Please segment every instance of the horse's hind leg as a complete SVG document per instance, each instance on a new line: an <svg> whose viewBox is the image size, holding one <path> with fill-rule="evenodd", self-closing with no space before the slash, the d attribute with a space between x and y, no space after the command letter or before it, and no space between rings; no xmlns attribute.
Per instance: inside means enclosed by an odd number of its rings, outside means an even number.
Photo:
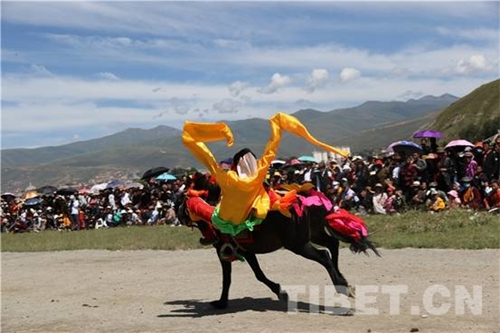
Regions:
<svg viewBox="0 0 500 333"><path fill-rule="evenodd" d="M336 280L338 285L348 286L348 283L340 271L338 266L339 248L339 241L336 239L325 234L316 239L313 240L314 243L325 247L329 250L331 257L332 264L336 274Z"/></svg>
<svg viewBox="0 0 500 333"><path fill-rule="evenodd" d="M319 263L325 267L332 281L337 292L344 294L350 297L354 296L347 282L335 267L329 254L326 249L320 249L315 247L310 241L300 246L296 246L288 249L295 253L304 257L305 258L315 261Z"/></svg>
<svg viewBox="0 0 500 333"><path fill-rule="evenodd" d="M221 261L219 256L219 258L222 269L222 278L223 276L222 284L222 292L219 300L211 302L210 305L218 309L223 309L227 307L229 290L231 282L231 277L232 267L231 262L222 260Z"/></svg>
<svg viewBox="0 0 500 333"><path fill-rule="evenodd" d="M261 269L256 256L254 253L245 253L244 257L247 261L255 275L258 281L263 283L273 292L277 295L280 300L288 301L288 294L284 291L282 291L280 285L268 279L265 275Z"/></svg>

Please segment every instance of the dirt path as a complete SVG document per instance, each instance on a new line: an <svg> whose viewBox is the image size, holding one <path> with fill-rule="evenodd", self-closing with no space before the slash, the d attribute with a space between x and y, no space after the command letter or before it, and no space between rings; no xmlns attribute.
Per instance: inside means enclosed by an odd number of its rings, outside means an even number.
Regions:
<svg viewBox="0 0 500 333"><path fill-rule="evenodd" d="M353 316L337 315L348 307L332 307L325 298L325 286L330 284L325 270L317 264L298 257L286 251L260 256L261 266L268 277L284 285L306 285L306 293L298 295L298 311L293 314L287 313L287 304L279 301L264 285L255 280L246 263L233 263L233 282L230 294L230 307L224 311L213 311L207 302L218 298L220 290L220 268L213 250L175 251L137 251L127 252L89 251L32 253L2 253L2 285L1 324L2 332L256 332L409 332L416 329L420 332L499 332L499 250L485 250L477 251L406 249L401 250L382 250L382 258L353 255L347 250L341 250L340 268L351 284L357 285L358 299L367 301L365 305L352 302L351 306L357 310ZM471 295L471 303L482 306L481 314L474 315L466 304L464 316L456 314L456 300L455 293L459 284ZM408 287L407 292L400 294L400 307L394 306L393 311L399 310L399 315L390 314L389 294L381 292L385 285L395 288ZM430 285L442 285L452 296L434 294L434 304L424 306L423 296ZM444 315L430 313L448 303L452 306ZM363 288L378 288L367 294L374 299L360 297ZM481 286L482 292L474 292L473 285ZM315 298L315 286L319 286L319 297ZM320 314L314 314L316 305L320 305ZM380 313L376 315L365 314L374 310Z"/></svg>

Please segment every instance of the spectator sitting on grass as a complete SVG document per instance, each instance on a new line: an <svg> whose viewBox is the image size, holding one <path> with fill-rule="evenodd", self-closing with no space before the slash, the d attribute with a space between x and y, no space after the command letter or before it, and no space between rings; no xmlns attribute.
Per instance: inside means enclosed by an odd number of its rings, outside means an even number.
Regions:
<svg viewBox="0 0 500 333"><path fill-rule="evenodd" d="M438 212L446 209L446 205L443 199L441 198L436 190L430 190L430 199L429 204L427 207L429 211L434 212Z"/></svg>
<svg viewBox="0 0 500 333"><path fill-rule="evenodd" d="M375 192L373 191L372 190L370 186L366 186L366 188L362 190L359 196L360 201L359 204L359 209L360 213L365 213L372 214L373 212L373 196Z"/></svg>
<svg viewBox="0 0 500 333"><path fill-rule="evenodd" d="M419 209L423 209L426 204L426 199L428 198L427 193L427 184L425 183L422 184L418 181L414 181L412 185L412 190L413 196L411 197L411 201L410 203L414 208Z"/></svg>
<svg viewBox="0 0 500 333"><path fill-rule="evenodd" d="M449 204L449 199L446 193L438 188L438 186L437 182L431 182L429 185L429 189L435 189L438 193L438 194L442 200L443 199L446 205L448 206ZM452 184L452 189L458 190L459 188L459 184L457 183L455 189Z"/></svg>
<svg viewBox="0 0 500 333"><path fill-rule="evenodd" d="M459 197L458 192L455 190L451 190L448 192L449 204L449 208L459 208L461 205L461 201Z"/></svg>
<svg viewBox="0 0 500 333"><path fill-rule="evenodd" d="M113 225L113 217L112 208L111 206L107 206L105 210L105 214L104 223L108 227Z"/></svg>
<svg viewBox="0 0 500 333"><path fill-rule="evenodd" d="M395 191L395 197L393 202L393 206L395 207L397 213L401 213L405 211L406 209L406 204L404 196L402 190L398 189L396 190Z"/></svg>
<svg viewBox="0 0 500 333"><path fill-rule="evenodd" d="M466 208L478 209L482 207L482 202L481 195L479 191L476 187L471 184L471 178L467 177L462 177L461 181L463 188L460 194L462 205Z"/></svg>
<svg viewBox="0 0 500 333"><path fill-rule="evenodd" d="M373 207L374 213L381 214L386 214L386 211L384 207L388 198L387 194L383 191L383 186L380 182L375 185L375 193L373 196Z"/></svg>
<svg viewBox="0 0 500 333"><path fill-rule="evenodd" d="M165 217L165 224L168 224L172 226L179 226L180 224L176 216L175 210L174 209L172 205L168 204L166 208Z"/></svg>
<svg viewBox="0 0 500 333"><path fill-rule="evenodd" d="M347 179L346 178L342 178L341 180L341 184L343 188L342 194L341 196L340 207L346 209L346 210L357 209L360 200L356 193L351 187Z"/></svg>
<svg viewBox="0 0 500 333"><path fill-rule="evenodd" d="M500 209L500 190L499 181L495 180L494 179L491 183L491 190L490 190L488 195L487 196L484 200L484 205L487 210Z"/></svg>
<svg viewBox="0 0 500 333"><path fill-rule="evenodd" d="M155 206L152 212L151 213L150 217L148 218L147 223L149 225L153 225L157 223L159 216L159 210L157 209L161 208L161 204L158 202Z"/></svg>
<svg viewBox="0 0 500 333"><path fill-rule="evenodd" d="M388 197L385 203L383 208L384 208L387 214L392 214L397 212L395 204L396 204L396 202L397 196L395 192L395 188L391 186L390 185L387 189L387 195Z"/></svg>

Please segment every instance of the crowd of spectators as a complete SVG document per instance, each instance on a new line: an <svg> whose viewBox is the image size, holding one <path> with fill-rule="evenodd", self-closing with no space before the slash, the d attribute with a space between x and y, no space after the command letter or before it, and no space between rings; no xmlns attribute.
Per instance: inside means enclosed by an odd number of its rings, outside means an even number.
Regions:
<svg viewBox="0 0 500 333"><path fill-rule="evenodd" d="M491 142L485 141L473 147L446 149L434 145L429 147L425 139L421 141L422 151L401 151L383 156L356 156L338 161L330 160L317 163L309 162L285 165L275 164L270 168L266 184L279 193L284 184L299 184L310 183L318 190L322 192L337 206L359 214L388 214L401 213L407 210L420 210L434 212L460 208L500 212L500 136ZM70 230L122 226L163 224L173 226L179 225L175 210L175 204L190 185L191 178L187 175L173 181L153 182L143 188L108 188L96 193L80 192L64 195L43 195L37 205L27 206L17 200L1 200L1 232L30 231L39 231L47 229Z"/></svg>
<svg viewBox="0 0 500 333"><path fill-rule="evenodd" d="M99 193L79 192L72 194L52 194L39 196L38 204L27 206L15 199L8 201L2 200L2 232L42 231L47 229L62 230L75 230L95 228L106 228L118 226L145 225L167 224L173 226L179 226L175 211L175 203L179 195L182 195L186 182L182 180L170 182L152 183L145 187L139 188L125 188L121 187L109 188L99 191Z"/></svg>
<svg viewBox="0 0 500 333"><path fill-rule="evenodd" d="M278 190L282 184L310 182L319 190L325 193L337 206L363 214L385 214L400 213L406 210L412 209L436 212L448 209L462 208L478 210L498 211L500 207L499 175L500 171L500 136L492 142L484 141L473 147L457 147L446 149L437 146L429 147L425 139L421 141L422 150L400 151L382 157L376 156L363 157L357 156L340 162L333 160L317 163L309 163L298 169L275 169L270 178L270 186Z"/></svg>

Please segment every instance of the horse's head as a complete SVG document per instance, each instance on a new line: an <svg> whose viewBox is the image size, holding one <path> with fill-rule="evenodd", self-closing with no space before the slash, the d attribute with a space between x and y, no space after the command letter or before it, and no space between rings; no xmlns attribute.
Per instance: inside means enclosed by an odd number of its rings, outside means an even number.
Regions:
<svg viewBox="0 0 500 333"><path fill-rule="evenodd" d="M188 197L184 195L177 203L176 207L177 207L176 211L178 220L182 225L191 226L196 226L196 223L191 220L189 214L187 207L187 201Z"/></svg>

